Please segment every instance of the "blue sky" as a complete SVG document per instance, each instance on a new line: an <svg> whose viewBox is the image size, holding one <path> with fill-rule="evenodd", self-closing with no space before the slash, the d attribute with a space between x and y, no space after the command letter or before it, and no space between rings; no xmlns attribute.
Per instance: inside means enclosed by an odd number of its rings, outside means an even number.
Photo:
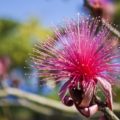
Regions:
<svg viewBox="0 0 120 120"><path fill-rule="evenodd" d="M43 24L47 26L51 26L53 24L51 23L58 24L65 18L73 18L78 11L78 6L79 8L82 4L82 0L0 0L0 17L5 18L11 18L17 20L21 22L23 22L34 16L35 17L39 19Z"/></svg>

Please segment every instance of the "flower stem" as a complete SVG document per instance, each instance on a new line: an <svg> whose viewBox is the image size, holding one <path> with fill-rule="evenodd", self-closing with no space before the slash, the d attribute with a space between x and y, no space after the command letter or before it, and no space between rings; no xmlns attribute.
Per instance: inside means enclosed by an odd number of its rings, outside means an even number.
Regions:
<svg viewBox="0 0 120 120"><path fill-rule="evenodd" d="M108 107L106 107L100 110L104 113L104 114L107 119L108 120L120 120Z"/></svg>

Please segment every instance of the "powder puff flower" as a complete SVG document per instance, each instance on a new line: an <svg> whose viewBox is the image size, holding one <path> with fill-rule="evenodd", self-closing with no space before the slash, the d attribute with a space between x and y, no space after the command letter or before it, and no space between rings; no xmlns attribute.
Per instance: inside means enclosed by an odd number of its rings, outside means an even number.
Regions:
<svg viewBox="0 0 120 120"><path fill-rule="evenodd" d="M119 51L119 47L117 44L117 37L114 36L105 25L101 24L98 18L83 18L77 21L73 21L66 25L66 27L62 30L58 30L60 29L55 30L55 36L50 38L47 43L43 44L37 43L34 50L34 55L32 56L34 64L33 67L37 69L40 77L46 81L49 80L55 80L56 83L62 83L62 86L59 92L59 97L60 95L61 100L65 105L70 106L74 105L80 113L87 117L92 115L98 110L99 104L95 101L98 88L102 91L105 97L105 101L103 101L105 105L109 107L112 111L112 95L111 90L113 85L118 82L117 77L120 72L120 65L119 61L120 57Z"/></svg>
<svg viewBox="0 0 120 120"><path fill-rule="evenodd" d="M95 16L101 16L103 18L111 21L112 18L116 10L116 8L113 0L85 0L86 2L87 7L90 8Z"/></svg>

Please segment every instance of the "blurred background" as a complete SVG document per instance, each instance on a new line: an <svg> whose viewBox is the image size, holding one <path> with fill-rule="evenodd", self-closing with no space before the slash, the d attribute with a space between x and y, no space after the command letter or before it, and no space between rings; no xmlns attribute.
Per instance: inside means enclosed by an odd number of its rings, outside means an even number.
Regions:
<svg viewBox="0 0 120 120"><path fill-rule="evenodd" d="M93 16L100 16L107 21L113 23L117 25L116 29L119 31L120 29L120 0L18 0L0 0L0 120L56 120L56 118L59 120L67 120L65 119L76 120L80 119L86 120L78 114L74 108L67 108L59 102L59 99L57 93L59 88L52 83L41 84L40 80L37 76L33 76L37 71L30 66L31 61L30 60L29 54L32 53L32 49L36 41L46 42L48 37L53 35L52 27L58 26L64 23L64 20L77 17L78 11L82 15L86 16L90 14ZM120 116L119 111L120 113L120 91L119 86L113 89L115 90L114 99L114 110L116 114ZM97 113L92 119L97 119Z"/></svg>

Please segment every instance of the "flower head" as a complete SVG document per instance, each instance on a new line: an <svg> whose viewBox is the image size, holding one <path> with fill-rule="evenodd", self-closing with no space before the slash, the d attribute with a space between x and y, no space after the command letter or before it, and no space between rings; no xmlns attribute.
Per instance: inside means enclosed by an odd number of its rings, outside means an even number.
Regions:
<svg viewBox="0 0 120 120"><path fill-rule="evenodd" d="M114 0L88 0L89 4L95 8L101 8L107 4L113 1Z"/></svg>
<svg viewBox="0 0 120 120"><path fill-rule="evenodd" d="M91 9L89 10L93 10L92 11L95 16L101 16L101 17L110 21L111 21L112 18L115 12L116 8L113 0L86 0L87 2L87 7Z"/></svg>
<svg viewBox="0 0 120 120"><path fill-rule="evenodd" d="M117 43L117 38L103 25L101 23L98 18L83 18L77 22L73 20L69 25L68 23L62 32L59 29L55 31L56 41L53 41L54 38L50 38L46 44L37 44L34 51L35 53L33 57L34 67L38 69L40 77L41 77L45 80L49 80L54 79L57 83L62 82L63 84L59 92L59 97L60 95L61 100L65 105L70 106L75 105L79 112L86 116L89 116L93 114L98 110L98 106L94 99L98 88L102 90L106 98L105 104L112 110L112 100L111 87L117 80L117 75L119 75L120 68L120 64L118 61L120 57L118 48Z"/></svg>

